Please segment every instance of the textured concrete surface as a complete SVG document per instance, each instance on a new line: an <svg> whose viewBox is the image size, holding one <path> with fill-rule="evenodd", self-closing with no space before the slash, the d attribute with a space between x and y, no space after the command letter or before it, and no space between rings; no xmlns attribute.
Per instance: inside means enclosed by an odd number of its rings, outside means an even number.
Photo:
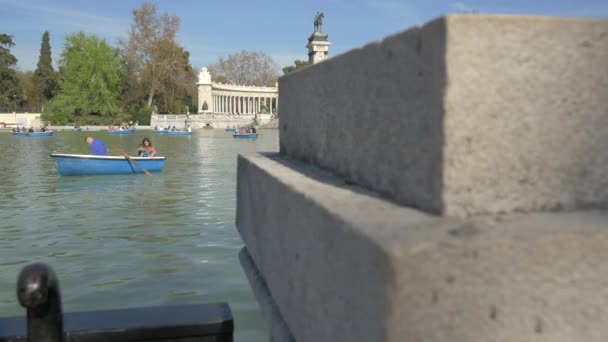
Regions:
<svg viewBox="0 0 608 342"><path fill-rule="evenodd" d="M246 247L244 247L239 254L239 259L251 286L254 294L262 310L262 312L267 323L271 342L294 342L295 340L284 321L278 307L276 306L263 277L259 272Z"/></svg>
<svg viewBox="0 0 608 342"><path fill-rule="evenodd" d="M237 227L257 268L296 341L423 341L427 342L544 341L558 342L585 341L606 341L608 337L608 213L597 211L561 213L516 214L491 217L480 216L470 220L435 217L388 202L369 192L306 165L276 155L239 157L238 174Z"/></svg>
<svg viewBox="0 0 608 342"><path fill-rule="evenodd" d="M608 147L608 20L598 20L482 15L450 15L349 52L283 77L279 80L281 111L280 134L281 152L299 160L308 161L385 195L402 204L434 213L465 217L474 214L606 207L608 203L608 153L604 153Z"/></svg>

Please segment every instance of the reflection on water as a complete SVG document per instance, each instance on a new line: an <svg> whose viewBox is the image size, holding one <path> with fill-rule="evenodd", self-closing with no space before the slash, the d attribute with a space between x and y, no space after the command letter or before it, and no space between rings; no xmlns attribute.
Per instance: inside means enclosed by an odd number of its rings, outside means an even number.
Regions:
<svg viewBox="0 0 608 342"><path fill-rule="evenodd" d="M111 136L104 132L58 132L51 138L19 138L0 132L0 161L3 177L0 187L0 309L2 316L24 314L15 299L15 279L20 268L29 262L40 261L50 263L59 274L65 311L69 311L185 303L228 301L235 315L237 341L267 341L264 325L246 279L239 265L237 254L242 245L234 224L237 153L278 150L278 135L276 131L264 131L256 141L234 139L224 131L202 130L189 137L157 136L141 131L129 136ZM164 172L149 177L138 175L59 177L49 156L51 152L88 153L84 139L87 134L103 139L108 146L117 145L134 153L143 136L149 136L160 154L167 156Z"/></svg>

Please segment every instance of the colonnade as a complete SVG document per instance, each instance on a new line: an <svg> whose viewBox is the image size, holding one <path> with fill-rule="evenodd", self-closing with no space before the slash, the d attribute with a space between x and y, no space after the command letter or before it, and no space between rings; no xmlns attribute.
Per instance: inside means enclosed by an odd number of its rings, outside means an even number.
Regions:
<svg viewBox="0 0 608 342"><path fill-rule="evenodd" d="M260 114L262 105L266 106L269 110L270 114L276 113L278 106L278 97L263 97L243 96L221 95L213 95L213 110L215 113L236 114Z"/></svg>

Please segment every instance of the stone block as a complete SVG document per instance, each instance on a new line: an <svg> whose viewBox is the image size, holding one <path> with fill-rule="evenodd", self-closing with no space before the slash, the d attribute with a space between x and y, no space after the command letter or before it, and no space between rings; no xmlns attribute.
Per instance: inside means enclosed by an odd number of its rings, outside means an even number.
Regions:
<svg viewBox="0 0 608 342"><path fill-rule="evenodd" d="M281 152L293 158L308 161L376 191L402 204L436 214L465 217L471 215L509 212L606 207L608 200L608 154L604 152L608 147L608 20L575 19L486 15L449 15L282 77L279 82L281 110L280 137Z"/></svg>
<svg viewBox="0 0 608 342"><path fill-rule="evenodd" d="M270 342L294 342L294 339L283 319L281 314L272 297L263 278L252 259L246 247L243 247L239 255L239 259L251 286L254 294L262 310L264 316L269 328Z"/></svg>
<svg viewBox="0 0 608 342"><path fill-rule="evenodd" d="M296 341L416 341L435 342L536 341L569 342L573 341L602 342L608 339L608 230L608 214L602 211L520 214L465 219L438 217L397 205L357 186L346 185L344 181L310 166L275 154L240 156L238 163L237 225L253 261L281 315Z"/></svg>

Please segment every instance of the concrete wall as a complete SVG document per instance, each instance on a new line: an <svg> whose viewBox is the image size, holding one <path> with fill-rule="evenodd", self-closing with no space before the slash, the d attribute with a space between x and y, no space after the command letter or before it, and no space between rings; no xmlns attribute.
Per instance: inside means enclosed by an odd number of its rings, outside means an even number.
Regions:
<svg viewBox="0 0 608 342"><path fill-rule="evenodd" d="M345 184L343 180L304 164L276 155L250 155L239 159L238 180L237 225L254 265L243 263L250 274L252 267L264 280L252 282L259 296L275 340L318 341L423 341L427 342L538 341L566 342L579 341L605 341L608 336L608 264L604 261L608 256L608 215L604 212L541 213L474 218L465 220L431 216L416 210L396 205L360 187ZM260 283L265 284L267 290L259 291ZM293 336L285 337L287 329Z"/></svg>
<svg viewBox="0 0 608 342"><path fill-rule="evenodd" d="M608 172L608 56L608 21L476 15L454 15L436 20L281 78L280 154L257 154L238 157L237 227L246 245L240 259L268 322L273 341L422 341L426 342L539 341L604 341L608 339L608 267L604 261L608 255Z"/></svg>
<svg viewBox="0 0 608 342"><path fill-rule="evenodd" d="M387 38L280 79L281 125L281 151L295 158L307 160L376 190L401 203L433 213L460 216L482 213L602 206L608 202L608 176L603 170L608 164L608 154L602 152L608 141L608 21L550 18L468 15L452 15Z"/></svg>
<svg viewBox="0 0 608 342"><path fill-rule="evenodd" d="M30 127L34 127L38 128L38 127L42 126L42 122L40 119L41 113L0 113L0 122L3 122L7 124L18 124L21 126Z"/></svg>

